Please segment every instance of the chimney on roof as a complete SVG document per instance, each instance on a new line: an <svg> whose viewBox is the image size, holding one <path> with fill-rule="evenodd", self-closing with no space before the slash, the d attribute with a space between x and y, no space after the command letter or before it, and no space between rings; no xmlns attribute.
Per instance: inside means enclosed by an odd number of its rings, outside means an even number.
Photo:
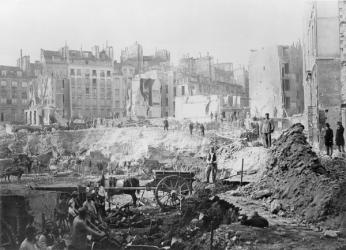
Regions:
<svg viewBox="0 0 346 250"><path fill-rule="evenodd" d="M100 46L96 45L92 48L93 54L98 60L100 55L99 52L99 47Z"/></svg>

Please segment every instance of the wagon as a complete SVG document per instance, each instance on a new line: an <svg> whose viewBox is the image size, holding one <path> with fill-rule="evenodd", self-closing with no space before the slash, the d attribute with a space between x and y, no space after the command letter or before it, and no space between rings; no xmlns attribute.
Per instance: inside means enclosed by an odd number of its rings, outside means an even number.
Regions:
<svg viewBox="0 0 346 250"><path fill-rule="evenodd" d="M106 186L105 189L108 193L109 197L120 194L129 194L131 191L134 192L138 190L150 191L154 192L155 199L157 203L160 207L164 209L171 208L180 208L181 204L181 201L188 197L192 192L192 182L193 184L195 173L188 171L174 171L158 170L154 170L154 180L144 186L134 187L122 187ZM79 191L81 194L86 192L86 186L59 186L55 185L53 186L37 186L32 188L36 190L57 191L71 193L74 191Z"/></svg>

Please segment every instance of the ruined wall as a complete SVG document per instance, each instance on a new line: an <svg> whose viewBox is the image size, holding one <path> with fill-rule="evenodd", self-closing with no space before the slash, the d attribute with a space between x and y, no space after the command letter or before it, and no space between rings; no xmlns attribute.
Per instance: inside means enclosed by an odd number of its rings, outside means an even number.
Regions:
<svg viewBox="0 0 346 250"><path fill-rule="evenodd" d="M278 53L278 49L275 45L274 47L263 48L259 50L252 53L250 57L249 66L249 86L250 108L251 116L255 116L259 117L264 116L264 114L268 112L273 117L276 109L278 114L282 114L282 100L280 70L280 61Z"/></svg>
<svg viewBox="0 0 346 250"><path fill-rule="evenodd" d="M335 130L336 128L336 122L341 119L340 113L341 99L341 94L340 71L340 61L337 59L333 60L319 60L317 63L318 96L318 105L319 109L323 111L328 110L326 114L326 122L330 123L332 129Z"/></svg>

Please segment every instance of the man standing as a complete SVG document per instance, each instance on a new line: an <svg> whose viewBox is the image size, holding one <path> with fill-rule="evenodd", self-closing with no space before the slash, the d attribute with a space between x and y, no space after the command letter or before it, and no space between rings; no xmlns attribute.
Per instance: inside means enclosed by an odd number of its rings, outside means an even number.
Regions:
<svg viewBox="0 0 346 250"><path fill-rule="evenodd" d="M169 126L167 118L164 120L164 131L167 130L168 132L168 128Z"/></svg>
<svg viewBox="0 0 346 250"><path fill-rule="evenodd" d="M205 133L205 128L202 122L200 126L201 135L204 137Z"/></svg>
<svg viewBox="0 0 346 250"><path fill-rule="evenodd" d="M325 139L325 143L327 154L328 155L332 156L333 152L333 131L330 127L330 125L331 124L327 123L325 124L326 128L324 139Z"/></svg>
<svg viewBox="0 0 346 250"><path fill-rule="evenodd" d="M189 127L190 135L192 135L193 129L194 126L192 122L190 122Z"/></svg>
<svg viewBox="0 0 346 250"><path fill-rule="evenodd" d="M210 171L212 174L212 179L213 183L215 183L217 170L217 162L216 155L214 147L211 147L207 157L207 161L206 178L206 182L209 183Z"/></svg>
<svg viewBox="0 0 346 250"><path fill-rule="evenodd" d="M269 117L269 113L266 113L265 116L266 116L262 122L261 125L260 132L262 135L264 139L266 148L270 148L271 146L271 133L273 133L275 127L273 122Z"/></svg>
<svg viewBox="0 0 346 250"><path fill-rule="evenodd" d="M335 140L336 144L338 147L339 152L345 152L344 148L345 142L344 137L343 133L344 135L344 127L343 127L341 122L340 121L338 122L337 123L336 136Z"/></svg>
<svg viewBox="0 0 346 250"><path fill-rule="evenodd" d="M87 244L87 235L92 235L98 237L102 237L106 234L103 232L98 232L92 229L88 226L87 225L86 221L87 213L87 208L83 207L78 210L79 215L74 219L72 227L72 235L71 244L68 249L71 250L83 250L88 249Z"/></svg>

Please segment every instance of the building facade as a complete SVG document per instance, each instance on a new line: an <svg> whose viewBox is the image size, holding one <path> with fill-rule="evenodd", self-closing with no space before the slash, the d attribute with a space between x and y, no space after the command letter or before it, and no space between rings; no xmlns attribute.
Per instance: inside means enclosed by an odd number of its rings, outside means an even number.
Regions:
<svg viewBox="0 0 346 250"><path fill-rule="evenodd" d="M299 58L299 50L301 54L301 47L299 43L298 45L286 46L274 46L252 51L250 56L249 65L249 92L250 110L251 116L263 117L265 113L269 113L271 117L280 118L288 117L303 112L303 103L304 99L302 93L303 93L302 72L297 64L296 55L301 62L302 60L302 54Z"/></svg>
<svg viewBox="0 0 346 250"><path fill-rule="evenodd" d="M341 70L341 119L343 126L346 126L346 2L344 1L339 1L339 21L340 25L339 29L340 45L340 50Z"/></svg>
<svg viewBox="0 0 346 250"><path fill-rule="evenodd" d="M0 66L0 122L17 123L25 123L24 111L28 105L28 101L29 87L33 80L33 76L27 72L22 70L18 67L10 66Z"/></svg>
<svg viewBox="0 0 346 250"><path fill-rule="evenodd" d="M335 130L337 121L341 120L341 107L342 103L340 74L341 70L340 56L339 17L339 7L337 1L319 1L311 3L307 10L304 31L304 76L305 110L306 122L308 126L309 140L313 145L321 147L323 144L323 128L326 122L330 123L332 129Z"/></svg>
<svg viewBox="0 0 346 250"><path fill-rule="evenodd" d="M57 51L41 50L41 59L43 70L42 76L38 80L36 88L40 90L40 86L50 83L49 86L52 86L52 96L49 102L49 110L44 103L34 103L30 109L40 113L38 109L45 110L45 114L40 114L42 117L53 116L57 122L65 123L69 120L80 119L86 120L98 118L118 118L124 115L125 107L124 98L125 92L123 78L115 69L113 58L113 48L108 46L104 49L100 51L99 46L94 46L91 51L79 50L70 50L67 45ZM46 98L39 98L42 102ZM44 119L44 124L49 120Z"/></svg>

